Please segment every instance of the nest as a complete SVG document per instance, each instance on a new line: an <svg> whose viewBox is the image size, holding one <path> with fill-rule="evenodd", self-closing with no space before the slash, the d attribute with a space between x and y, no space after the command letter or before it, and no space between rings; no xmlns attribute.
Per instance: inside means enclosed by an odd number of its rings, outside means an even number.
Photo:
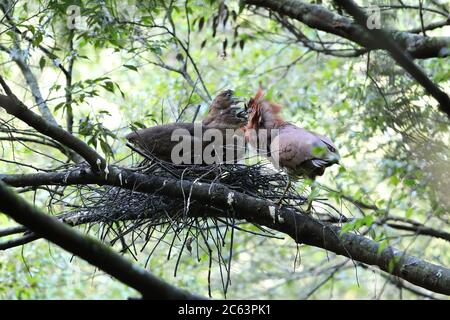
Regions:
<svg viewBox="0 0 450 320"><path fill-rule="evenodd" d="M150 250L145 263L146 268L152 255L161 243L169 244L168 258L176 258L175 275L182 255L187 252L198 259L206 252L209 257L208 288L211 296L211 268L219 267L223 292L225 296L230 282L230 268L233 246L233 232L237 230L265 237L278 238L275 234L259 225L242 224L234 219L230 208L221 208L209 206L187 199L172 199L156 192L152 194L114 187L78 186L77 199L81 199L81 205L66 213L63 220L70 221L72 225L87 225L89 229L96 225L99 239L113 245L121 243L121 252L130 254L137 260L138 254L146 248ZM212 184L217 183L226 184L230 189L256 197L277 201L284 195L283 205L298 208L307 202L307 196L291 188L284 194L287 183L287 176L273 169L268 163L260 162L248 165L238 163L206 166L199 165L179 166L158 160L152 154L144 153L145 160L132 168L134 171L149 175L202 182ZM179 249L177 254L172 253L174 246ZM215 214L206 214L211 211Z"/></svg>

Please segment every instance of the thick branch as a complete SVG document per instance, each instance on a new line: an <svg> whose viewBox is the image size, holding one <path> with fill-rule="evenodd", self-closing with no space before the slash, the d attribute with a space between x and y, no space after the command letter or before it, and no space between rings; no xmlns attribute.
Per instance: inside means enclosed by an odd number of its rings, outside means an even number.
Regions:
<svg viewBox="0 0 450 320"><path fill-rule="evenodd" d="M394 60L406 70L418 83L424 87L426 91L438 101L441 110L450 118L450 97L428 78L424 71L413 62L408 55L404 53L400 47L401 43L395 36L391 35L386 31L382 29L367 30L366 27L368 19L364 12L351 0L334 0L336 3L341 5L347 12L351 14L364 30L372 43L379 47L388 51ZM446 46L450 45L448 40Z"/></svg>
<svg viewBox="0 0 450 320"><path fill-rule="evenodd" d="M0 196L2 200L0 203L0 210L11 217L19 223L25 226L68 251L78 256L124 283L137 290L147 299L194 299L199 298L169 285L145 270L138 267L111 250L105 245L98 241L79 234L79 233L52 217L44 214L21 199L13 192L6 187L4 183L0 181Z"/></svg>
<svg viewBox="0 0 450 320"><path fill-rule="evenodd" d="M71 171L52 173L42 173L22 175L0 175L0 179L13 186L19 187L44 185L107 184L148 193L157 193L174 198L183 199L183 195L191 194L191 200L197 200L206 205L222 208L233 207L237 219L245 220L251 223L262 225L289 235L298 243L302 243L322 248L353 259L366 264L377 266L382 269L421 287L440 293L450 295L450 269L432 264L389 247L385 248L379 253L380 244L367 238L351 233L340 234L340 228L322 223L310 217L287 208L279 209L270 201L253 197L234 191L223 185L217 184L194 183L156 176L149 176L124 169L117 168L106 180L100 177L89 169L80 168Z"/></svg>
<svg viewBox="0 0 450 320"><path fill-rule="evenodd" d="M312 28L339 36L349 40L369 49L383 49L383 46L374 45L361 26L347 18L331 11L322 6L303 2L298 0L244 0L246 4L269 9L297 20ZM450 43L450 37L426 37L411 33L395 31L389 31L391 35L399 46L412 57L421 59L448 56L448 52L446 48Z"/></svg>

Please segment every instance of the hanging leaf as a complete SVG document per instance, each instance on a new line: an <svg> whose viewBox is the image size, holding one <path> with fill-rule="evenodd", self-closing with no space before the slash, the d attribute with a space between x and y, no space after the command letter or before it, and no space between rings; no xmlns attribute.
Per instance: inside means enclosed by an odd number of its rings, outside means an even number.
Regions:
<svg viewBox="0 0 450 320"><path fill-rule="evenodd" d="M205 18L203 17L201 17L198 24L198 31L201 31L203 28L205 22Z"/></svg>
<svg viewBox="0 0 450 320"><path fill-rule="evenodd" d="M45 67L46 61L44 57L41 57L39 61L39 66L41 70Z"/></svg>
<svg viewBox="0 0 450 320"><path fill-rule="evenodd" d="M223 42L223 52L226 52L227 47L228 43L228 42L226 38Z"/></svg>
<svg viewBox="0 0 450 320"><path fill-rule="evenodd" d="M108 155L113 157L114 159L114 154L110 146L107 142L102 139L99 139L101 148L105 155Z"/></svg>
<svg viewBox="0 0 450 320"><path fill-rule="evenodd" d="M231 12L233 21L236 21L237 19L237 14L235 10L232 10Z"/></svg>
<svg viewBox="0 0 450 320"><path fill-rule="evenodd" d="M234 38L237 38L239 34L238 32L239 26L239 25L235 27L234 32Z"/></svg>
<svg viewBox="0 0 450 320"><path fill-rule="evenodd" d="M54 109L54 112L58 111L59 109L65 106L65 102L62 102L57 105L56 106Z"/></svg>
<svg viewBox="0 0 450 320"><path fill-rule="evenodd" d="M241 39L239 42L240 49L243 50L244 49L245 41L244 39Z"/></svg>
<svg viewBox="0 0 450 320"><path fill-rule="evenodd" d="M213 26L212 24L213 32L212 37L214 38L216 34L218 23L219 16L216 15L213 19Z"/></svg>
<svg viewBox="0 0 450 320"><path fill-rule="evenodd" d="M194 29L195 27L195 23L200 19L198 17L194 18L194 19L191 24L191 28Z"/></svg>
<svg viewBox="0 0 450 320"><path fill-rule="evenodd" d="M245 6L245 2L243 1L239 1L239 14L243 12Z"/></svg>
<svg viewBox="0 0 450 320"><path fill-rule="evenodd" d="M32 41L33 46L37 47L37 45L38 47L43 40L43 34L41 32L37 32L35 35L35 36Z"/></svg>
<svg viewBox="0 0 450 320"><path fill-rule="evenodd" d="M229 17L229 12L227 7L225 5L226 9L226 10L222 25L224 26L222 27L225 27Z"/></svg>
<svg viewBox="0 0 450 320"><path fill-rule="evenodd" d="M125 65L127 64L123 65L125 67L131 70L138 72L138 70L136 66L130 65Z"/></svg>

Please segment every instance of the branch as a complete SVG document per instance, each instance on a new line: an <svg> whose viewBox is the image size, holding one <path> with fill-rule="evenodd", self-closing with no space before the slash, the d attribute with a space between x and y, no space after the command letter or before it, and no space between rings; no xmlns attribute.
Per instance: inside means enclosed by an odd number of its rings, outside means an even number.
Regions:
<svg viewBox="0 0 450 320"><path fill-rule="evenodd" d="M44 119L53 124L57 126L57 122L55 119L42 95L41 91L35 76L31 70L27 62L22 49L21 49L19 41L17 36L15 34L14 39L13 51L9 49L0 44L0 50L4 51L9 54L13 61L17 64L23 75L29 87L38 107L40 112Z"/></svg>
<svg viewBox="0 0 450 320"><path fill-rule="evenodd" d="M401 43L396 38L383 29L374 29L369 32L366 28L366 24L368 20L364 12L358 8L356 4L351 0L333 0L338 4L342 6L347 12L349 12L362 27L364 31L363 32L367 34L371 43L389 52L395 61L400 65L420 84L425 88L425 90L439 102L441 111L446 113L450 119L450 97L429 79L422 69L414 64L407 54L406 55L400 47ZM446 46L450 44L448 40Z"/></svg>
<svg viewBox="0 0 450 320"><path fill-rule="evenodd" d="M340 234L342 230L335 226L327 225L308 216L288 208L278 208L270 201L249 196L230 189L224 185L218 184L194 183L186 180L182 181L158 176L150 176L118 168L105 180L86 168L79 168L75 170L51 173L24 174L14 175L0 175L0 179L12 186L19 187L46 185L72 185L87 184L110 185L147 193L156 193L173 198L182 199L184 194L190 194L192 200L196 200L205 205L222 208L232 207L238 219L268 227L291 236L296 242L318 247L369 265L377 266L381 269L419 286L435 292L450 295L450 270L427 262L390 247L386 247L381 252L379 243L367 238L351 233ZM230 196L233 200L230 204Z"/></svg>
<svg viewBox="0 0 450 320"><path fill-rule="evenodd" d="M405 32L417 34L423 31L423 30L428 31L434 30L440 28L450 25L450 17L449 19L441 21L433 22L423 27L414 28L407 31Z"/></svg>
<svg viewBox="0 0 450 320"><path fill-rule="evenodd" d="M15 142L13 141L27 142L34 143L47 146L54 148L58 150L65 155L67 155L67 151L63 146L58 143L54 142L50 140L43 140L26 137L20 137L11 135L9 136L0 136L0 141L8 141Z"/></svg>
<svg viewBox="0 0 450 320"><path fill-rule="evenodd" d="M83 236L69 227L50 216L44 214L20 198L0 181L0 196L2 200L0 203L0 210L11 217L19 223L25 226L66 250L78 256L124 283L140 292L145 299L199 299L200 297L195 296L172 286L164 282L150 273L138 267L111 250L105 245L94 239Z"/></svg>
<svg viewBox="0 0 450 320"><path fill-rule="evenodd" d="M73 133L73 123L74 119L72 107L72 95L71 91L72 81L72 75L75 58L73 54L74 46L73 40L74 36L73 28L69 34L69 47L70 57L68 69L66 73L64 73L66 80L65 99L66 97L66 124L68 133Z"/></svg>
<svg viewBox="0 0 450 320"><path fill-rule="evenodd" d="M0 95L0 107L4 108L6 112L14 116L23 121L41 133L54 139L58 142L66 146L80 155L89 163L94 170L97 169L106 168L106 162L95 150L91 148L84 142L60 127L51 123L50 123L43 118L27 108L11 91L0 75L0 83L4 88L5 92L9 92L8 96Z"/></svg>
<svg viewBox="0 0 450 320"><path fill-rule="evenodd" d="M438 230L421 225L415 226L400 224L398 223L388 222L387 225L392 228L394 228L400 230L411 231L419 235L425 235L433 237L442 239L450 242L450 233L444 231Z"/></svg>
<svg viewBox="0 0 450 320"><path fill-rule="evenodd" d="M254 5L258 7L263 7L274 11L282 15L286 15L303 23L312 28L336 35L342 37L358 44L368 49L382 49L385 47L373 43L363 28L346 17L337 14L327 9L322 6L303 2L298 0L244 0L243 2L248 5ZM450 37L424 37L413 33L394 31L389 31L390 35L393 37L397 44L413 58L423 59L435 57L444 57L450 55L446 49L450 42Z"/></svg>

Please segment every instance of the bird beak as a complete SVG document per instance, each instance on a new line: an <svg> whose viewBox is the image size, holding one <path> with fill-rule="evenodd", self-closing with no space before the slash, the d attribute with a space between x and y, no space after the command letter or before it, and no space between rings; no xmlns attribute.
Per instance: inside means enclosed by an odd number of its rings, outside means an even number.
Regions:
<svg viewBox="0 0 450 320"><path fill-rule="evenodd" d="M248 117L248 113L246 109L243 109L243 110L237 113L236 116L239 118L245 119L247 122Z"/></svg>
<svg viewBox="0 0 450 320"><path fill-rule="evenodd" d="M232 97L231 99L232 105L235 105L241 103L245 101L246 100L240 97Z"/></svg>
<svg viewBox="0 0 450 320"><path fill-rule="evenodd" d="M326 160L330 162L336 163L340 163L340 157L338 153L332 153L327 155L327 159Z"/></svg>

